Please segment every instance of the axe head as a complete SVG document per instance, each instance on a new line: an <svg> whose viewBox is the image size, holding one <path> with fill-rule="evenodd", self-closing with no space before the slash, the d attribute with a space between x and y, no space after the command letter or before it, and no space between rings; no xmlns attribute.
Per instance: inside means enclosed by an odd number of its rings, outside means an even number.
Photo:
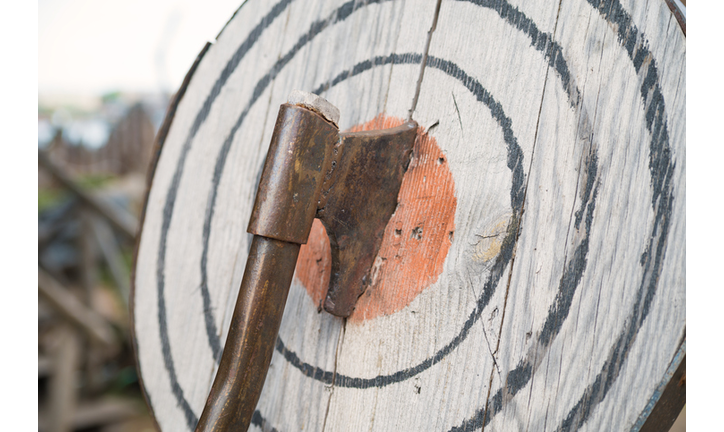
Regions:
<svg viewBox="0 0 724 432"><path fill-rule="evenodd" d="M326 311L336 316L347 317L353 312L357 300L371 282L370 271L380 247L386 226L397 206L397 200L403 176L409 164L416 135L417 123L410 121L391 129L348 133L341 133L333 152L333 161L323 183L316 215L324 225L330 241L332 262L329 286L323 307Z"/></svg>
<svg viewBox="0 0 724 432"><path fill-rule="evenodd" d="M371 282L369 274L381 244L386 226L396 207L403 176L409 164L418 126L413 120L394 128L361 132L339 133L336 124L338 117L324 113L330 110L318 96L300 93L303 98L295 103L283 104L280 108L247 232L264 237L291 243L302 244L307 242L314 217L319 218L325 227L330 241L332 265L329 285L323 308L334 316L347 317L353 312L357 300Z"/></svg>

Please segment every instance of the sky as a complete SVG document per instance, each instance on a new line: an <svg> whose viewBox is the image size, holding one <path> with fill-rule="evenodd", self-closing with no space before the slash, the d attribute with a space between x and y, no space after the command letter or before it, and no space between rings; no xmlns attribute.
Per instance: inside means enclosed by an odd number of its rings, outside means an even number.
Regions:
<svg viewBox="0 0 724 432"><path fill-rule="evenodd" d="M113 91L142 92L175 92L199 52L207 41L212 41L244 0L217 0L206 2L187 0L112 0L102 1L80 0L38 0L38 94L66 94L95 95Z"/></svg>

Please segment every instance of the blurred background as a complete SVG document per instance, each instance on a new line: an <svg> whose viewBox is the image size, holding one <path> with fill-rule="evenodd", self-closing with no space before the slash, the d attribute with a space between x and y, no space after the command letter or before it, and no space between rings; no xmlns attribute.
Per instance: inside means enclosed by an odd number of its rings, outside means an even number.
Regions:
<svg viewBox="0 0 724 432"><path fill-rule="evenodd" d="M208 40L212 41L244 0L219 0L212 2L169 0L139 1L39 0L38 11L38 430L53 432L82 431L120 432L156 430L145 406L136 371L129 324L128 303L132 259L154 139L170 101L196 57Z"/></svg>

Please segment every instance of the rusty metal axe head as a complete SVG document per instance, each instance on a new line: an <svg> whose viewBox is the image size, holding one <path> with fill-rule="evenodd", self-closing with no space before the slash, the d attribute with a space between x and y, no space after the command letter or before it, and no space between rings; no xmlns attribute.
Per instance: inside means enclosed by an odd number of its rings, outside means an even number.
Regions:
<svg viewBox="0 0 724 432"><path fill-rule="evenodd" d="M397 205L397 198L403 176L409 164L418 125L412 120L392 129L347 133L338 133L339 110L322 98L309 93L294 91L290 97L290 102L281 106L248 229L250 233L301 244L306 243L314 216L320 218L330 239L332 265L329 286L324 305L326 311L336 316L347 317L352 313L357 300L371 282L369 274L382 241L385 228Z"/></svg>

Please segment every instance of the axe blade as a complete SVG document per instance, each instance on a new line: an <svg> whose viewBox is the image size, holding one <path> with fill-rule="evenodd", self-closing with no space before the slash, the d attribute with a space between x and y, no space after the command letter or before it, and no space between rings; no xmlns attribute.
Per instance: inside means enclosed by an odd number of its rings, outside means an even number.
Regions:
<svg viewBox="0 0 724 432"><path fill-rule="evenodd" d="M332 264L328 290L324 303L324 309L331 314L341 317L348 317L353 311L357 300L371 283L370 272L381 244L387 223L397 207L397 200L403 177L410 161L417 130L417 123L410 121L391 129L339 134L339 142L334 150L334 157L330 171L325 178L316 216L324 225L330 240Z"/></svg>

